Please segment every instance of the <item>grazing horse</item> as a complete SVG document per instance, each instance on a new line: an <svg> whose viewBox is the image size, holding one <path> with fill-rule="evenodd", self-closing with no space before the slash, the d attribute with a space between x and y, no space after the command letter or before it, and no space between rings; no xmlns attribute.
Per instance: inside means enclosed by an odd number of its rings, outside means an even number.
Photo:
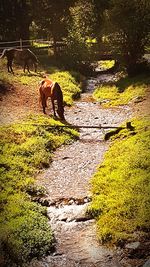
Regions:
<svg viewBox="0 0 150 267"><path fill-rule="evenodd" d="M33 64L36 72L37 68L37 64L38 62L37 58L34 53L30 50L29 49L25 49L21 50L22 49L9 48L11 49L4 49L0 58L2 58L6 57L7 59L7 66L8 72L10 72L14 73L12 67L13 60L16 59L20 60L24 62L24 73L26 68L30 74L29 65L30 60Z"/></svg>
<svg viewBox="0 0 150 267"><path fill-rule="evenodd" d="M39 92L40 94L40 102L42 103L43 111L44 115L46 113L45 110L45 109L47 106L47 100L49 96L51 98L52 106L54 114L54 116L56 116L55 107L55 99L57 102L57 113L62 120L65 120L64 115L63 98L63 94L60 86L57 82L53 82L53 81L47 78L46 78L40 82Z"/></svg>

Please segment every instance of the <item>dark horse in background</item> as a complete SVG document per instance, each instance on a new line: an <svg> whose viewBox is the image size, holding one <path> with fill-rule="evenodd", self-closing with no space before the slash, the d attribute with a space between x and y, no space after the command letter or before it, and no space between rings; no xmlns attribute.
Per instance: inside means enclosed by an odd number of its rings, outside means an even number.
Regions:
<svg viewBox="0 0 150 267"><path fill-rule="evenodd" d="M47 100L49 97L51 98L52 106L54 114L55 118L56 116L55 105L55 99L57 102L57 113L60 118L60 119L65 120L64 115L63 97L63 94L60 86L57 82L53 82L53 81L47 78L44 78L40 83L39 91L40 95L40 100L39 98L41 105L42 103L43 111L44 115L46 113L45 109L47 106Z"/></svg>
<svg viewBox="0 0 150 267"><path fill-rule="evenodd" d="M19 61L23 61L24 65L24 73L26 68L27 68L28 72L30 72L29 67L30 61L34 65L35 73L37 70L37 66L38 60L34 53L29 49L22 49L24 50L13 48L9 48L11 49L4 49L0 58L4 58L5 56L7 59L7 66L8 72L14 73L13 71L12 64L14 59L18 60Z"/></svg>

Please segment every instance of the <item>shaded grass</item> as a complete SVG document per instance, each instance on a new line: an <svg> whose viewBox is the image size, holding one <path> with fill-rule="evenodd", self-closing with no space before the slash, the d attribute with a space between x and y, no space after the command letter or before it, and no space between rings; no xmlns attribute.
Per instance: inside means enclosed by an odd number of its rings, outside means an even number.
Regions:
<svg viewBox="0 0 150 267"><path fill-rule="evenodd" d="M114 137L115 141L106 154L103 162L99 167L92 179L92 202L89 210L97 220L98 238L103 242L110 242L118 244L130 238L130 240L139 240L142 236L146 237L150 228L150 194L149 196L150 188L150 127L149 118L145 118L142 120L133 120L132 124L135 128L135 136L131 135L131 132L126 129L122 130L119 134Z"/></svg>
<svg viewBox="0 0 150 267"><path fill-rule="evenodd" d="M148 75L144 74L146 75L140 75L136 77L132 78L127 78L129 77L122 78L118 81L117 81L115 85L105 85L105 84L98 87L96 89L93 94L93 97L98 101L104 106L107 107L121 105L125 105L129 103L130 102L135 101L139 99L142 100L145 95L147 90L150 83L150 79Z"/></svg>
<svg viewBox="0 0 150 267"><path fill-rule="evenodd" d="M34 257L44 255L51 250L53 242L53 235L48 223L47 225L48 219L46 217L46 209L35 203L31 203L29 195L27 193L29 188L31 189L34 184L34 178L37 172L44 167L48 167L52 159L52 154L55 149L63 144L68 144L78 137L78 133L74 130L58 127L61 123L51 119L41 116L30 116L26 121L8 126L1 127L0 132L0 149L1 155L0 162L0 177L1 187L0 202L1 206L0 223L0 232L1 246L6 258L8 257L12 262L16 262L20 264ZM55 126L52 128L48 127L50 126Z"/></svg>

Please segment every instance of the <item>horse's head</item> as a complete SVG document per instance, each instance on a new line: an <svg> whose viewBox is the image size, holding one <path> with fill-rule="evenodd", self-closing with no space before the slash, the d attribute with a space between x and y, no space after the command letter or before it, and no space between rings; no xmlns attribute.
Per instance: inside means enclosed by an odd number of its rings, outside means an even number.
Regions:
<svg viewBox="0 0 150 267"><path fill-rule="evenodd" d="M58 107L57 112L60 118L60 119L65 120L64 113L64 109L63 105L59 105L58 103Z"/></svg>

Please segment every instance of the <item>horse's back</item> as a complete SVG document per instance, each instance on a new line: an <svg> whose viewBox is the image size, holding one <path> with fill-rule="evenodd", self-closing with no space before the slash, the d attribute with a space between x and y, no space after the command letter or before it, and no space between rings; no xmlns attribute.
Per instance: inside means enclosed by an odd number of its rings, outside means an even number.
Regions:
<svg viewBox="0 0 150 267"><path fill-rule="evenodd" d="M40 83L40 92L46 96L47 97L51 97L52 92L52 88L53 84L54 84L52 80L45 78L47 79L42 80Z"/></svg>

